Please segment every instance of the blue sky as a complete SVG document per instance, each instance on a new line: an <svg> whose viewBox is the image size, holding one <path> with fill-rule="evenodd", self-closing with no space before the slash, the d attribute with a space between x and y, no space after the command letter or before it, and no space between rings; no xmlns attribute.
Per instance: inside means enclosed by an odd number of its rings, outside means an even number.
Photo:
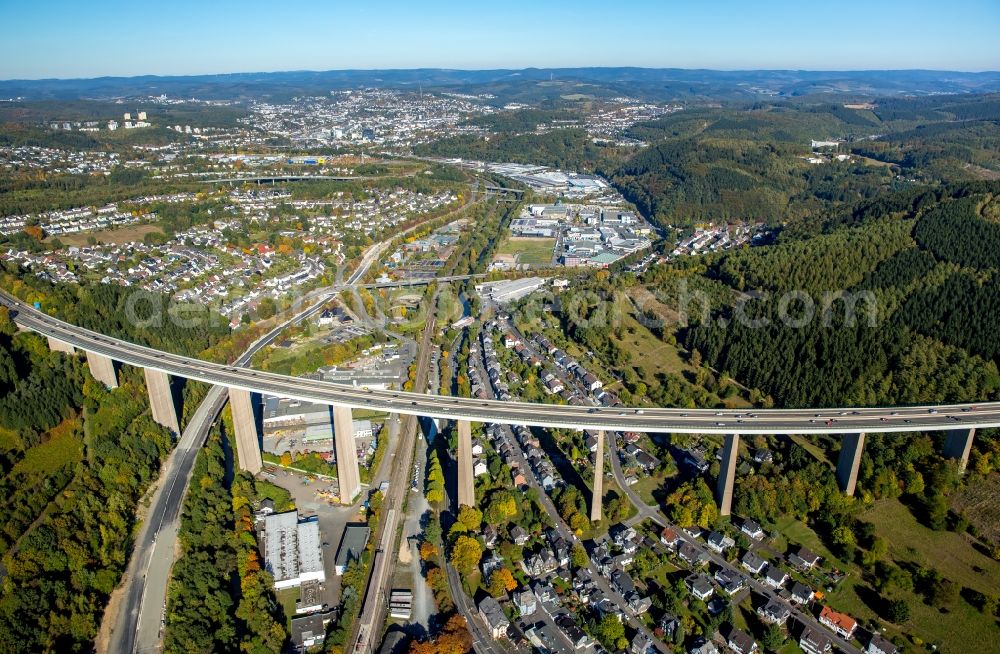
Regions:
<svg viewBox="0 0 1000 654"><path fill-rule="evenodd" d="M637 66L732 69L786 68L814 70L920 68L972 71L1000 69L1000 0L865 0L715 0L614 0L467 2L340 0L203 0L106 2L73 0L0 0L0 79L155 74L192 74L259 71L437 67L462 69L633 65Z"/></svg>

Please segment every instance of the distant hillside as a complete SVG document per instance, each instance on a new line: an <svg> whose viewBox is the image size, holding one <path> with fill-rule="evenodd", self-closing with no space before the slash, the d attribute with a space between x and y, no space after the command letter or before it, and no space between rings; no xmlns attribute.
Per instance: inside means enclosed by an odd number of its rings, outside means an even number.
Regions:
<svg viewBox="0 0 1000 654"><path fill-rule="evenodd" d="M213 75L117 77L0 81L0 98L51 99L112 98L166 94L172 96L224 99L283 97L306 93L322 93L335 89L371 87L458 91L494 94L499 101L557 99L569 93L605 97L623 94L661 100L706 99L751 99L771 96L794 97L818 94L856 95L860 97L976 93L1000 91L1000 72L971 73L917 70L889 71L724 71L685 69L618 68L574 68L507 70L446 70L442 69L255 72Z"/></svg>

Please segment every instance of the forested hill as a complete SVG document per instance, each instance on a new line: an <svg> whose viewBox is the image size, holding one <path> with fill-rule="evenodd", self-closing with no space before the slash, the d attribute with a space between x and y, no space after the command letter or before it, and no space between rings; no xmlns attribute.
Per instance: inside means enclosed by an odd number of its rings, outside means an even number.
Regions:
<svg viewBox="0 0 1000 654"><path fill-rule="evenodd" d="M8 504L0 519L0 555L5 574L0 590L0 652L90 652L109 597L123 574L135 522L135 509L172 445L170 435L150 418L141 371L130 367L122 370L120 388L109 391L86 374L82 357L49 352L43 337L29 332L18 333L5 308L0 308L0 449L0 489Z"/></svg>
<svg viewBox="0 0 1000 654"><path fill-rule="evenodd" d="M879 213L869 203L849 216L818 227L814 235L797 234L769 247L740 250L713 259L705 275L741 291L754 289L769 294L765 299L746 303L747 316L767 323L759 328L736 319L733 307L724 308L706 323L691 325L682 336L688 349L698 351L712 366L772 395L779 405L789 407L971 401L1000 398L1000 255L1000 182L964 185L918 193L901 193L878 202ZM825 322L823 312L825 294L844 290L856 299L852 321L842 301L833 301ZM815 306L811 319L805 319L805 302L796 299L785 306L790 320L782 320L780 298L783 293L805 294Z"/></svg>

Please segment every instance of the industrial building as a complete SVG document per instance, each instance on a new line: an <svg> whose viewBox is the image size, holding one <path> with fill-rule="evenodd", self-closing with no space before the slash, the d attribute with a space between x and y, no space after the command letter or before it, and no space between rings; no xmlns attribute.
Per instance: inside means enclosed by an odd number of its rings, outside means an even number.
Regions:
<svg viewBox="0 0 1000 654"><path fill-rule="evenodd" d="M263 424L263 450L273 454L313 452L326 456L331 462L335 461L334 434L331 408L327 405L315 404L268 396L264 399ZM376 436L379 430L369 419L352 421L356 450L359 462L364 462L374 451L377 445Z"/></svg>
<svg viewBox="0 0 1000 654"><path fill-rule="evenodd" d="M370 530L367 525L357 524L348 524L345 529L340 546L337 553L335 565L335 574L339 576L344 574L351 561L358 560L364 551L368 541Z"/></svg>
<svg viewBox="0 0 1000 654"><path fill-rule="evenodd" d="M546 279L535 277L507 281L486 283L477 285L476 290L484 299L488 299L498 304L502 304L519 300L545 285Z"/></svg>
<svg viewBox="0 0 1000 654"><path fill-rule="evenodd" d="M298 511L291 511L267 515L260 521L258 539L260 550L264 558L265 569L273 575L276 590L297 587L308 581L325 582L325 576L319 526L316 516L299 520Z"/></svg>

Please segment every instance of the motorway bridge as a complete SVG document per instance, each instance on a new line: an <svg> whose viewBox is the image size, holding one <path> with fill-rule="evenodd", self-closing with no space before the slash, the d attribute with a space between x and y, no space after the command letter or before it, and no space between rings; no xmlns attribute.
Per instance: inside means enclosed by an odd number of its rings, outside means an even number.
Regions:
<svg viewBox="0 0 1000 654"><path fill-rule="evenodd" d="M759 410L597 407L568 406L462 398L366 388L287 376L209 362L160 351L103 335L58 320L5 294L0 299L11 311L13 320L20 326L47 336L53 349L86 351L92 375L109 386L117 384L114 362L137 366L146 370L153 416L175 432L177 411L167 390L169 374L229 388L241 465L255 474L260 468L260 450L250 393L261 393L333 406L335 434L350 433L352 409L357 408L459 421L460 502L473 503L469 422L476 422L607 431L714 434L725 435L723 462L717 489L721 513L729 514L740 434L834 434L844 437L837 474L843 491L853 494L866 433L940 431L948 432L945 455L958 459L965 466L976 428L1000 427L1000 402L915 406ZM350 502L361 491L352 439L335 438L343 502Z"/></svg>

